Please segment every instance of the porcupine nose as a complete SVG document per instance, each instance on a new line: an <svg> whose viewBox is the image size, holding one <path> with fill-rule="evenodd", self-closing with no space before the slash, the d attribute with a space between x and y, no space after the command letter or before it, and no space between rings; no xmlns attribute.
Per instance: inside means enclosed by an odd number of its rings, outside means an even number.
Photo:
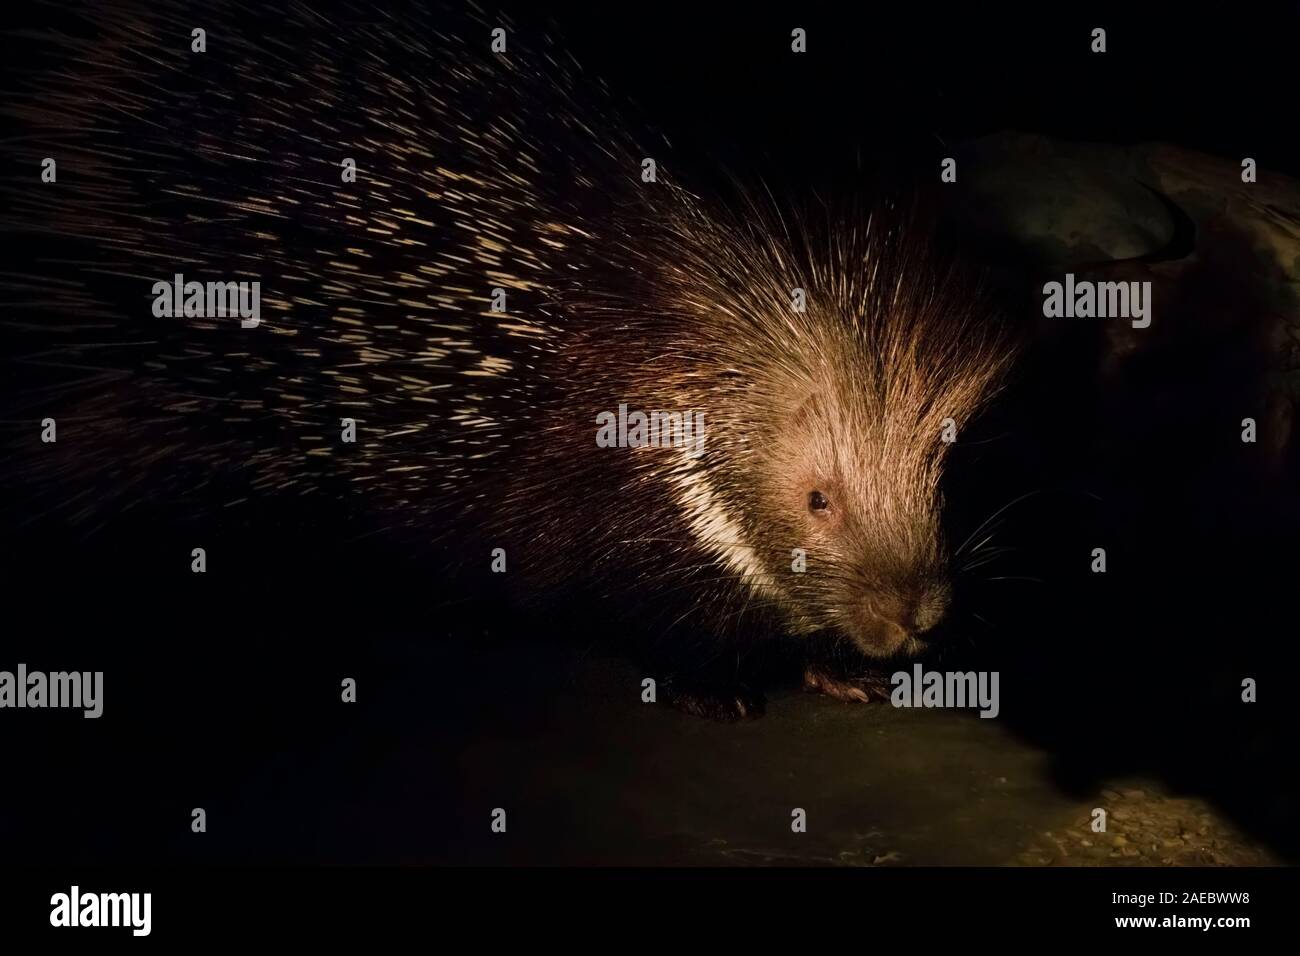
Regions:
<svg viewBox="0 0 1300 956"><path fill-rule="evenodd" d="M875 616L888 623L899 627L908 632L912 631L916 606L916 602L894 594L882 593L873 595L868 600L868 607Z"/></svg>
<svg viewBox="0 0 1300 956"><path fill-rule="evenodd" d="M920 634L930 630L941 621L950 602L950 590L945 584L927 586L924 590L900 593L879 593L871 596L868 602L871 612L883 621L900 629L908 635Z"/></svg>

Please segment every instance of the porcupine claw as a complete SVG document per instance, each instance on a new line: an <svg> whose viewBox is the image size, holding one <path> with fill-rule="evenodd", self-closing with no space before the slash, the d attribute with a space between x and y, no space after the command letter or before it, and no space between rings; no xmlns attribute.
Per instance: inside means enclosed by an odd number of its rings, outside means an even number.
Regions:
<svg viewBox="0 0 1300 956"><path fill-rule="evenodd" d="M837 677L818 667L810 666L805 668L803 679L803 686L806 691L824 694L837 700L860 703L868 703L876 699L887 699L889 695L887 682L882 675L869 673L850 678Z"/></svg>

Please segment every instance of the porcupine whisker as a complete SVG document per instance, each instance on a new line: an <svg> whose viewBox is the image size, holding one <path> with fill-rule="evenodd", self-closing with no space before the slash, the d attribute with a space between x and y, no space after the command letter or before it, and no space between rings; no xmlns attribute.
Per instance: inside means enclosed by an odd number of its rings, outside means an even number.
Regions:
<svg viewBox="0 0 1300 956"><path fill-rule="evenodd" d="M998 561L1008 555L996 555L972 562L958 569L958 574L965 575L980 568L990 565Z"/></svg>
<svg viewBox="0 0 1300 956"><path fill-rule="evenodd" d="M1024 551L1022 548L1007 546L1003 546L983 551L976 551L971 554L968 561L961 565L958 569L958 573L964 573L1002 558L1009 554Z"/></svg>
<svg viewBox="0 0 1300 956"><path fill-rule="evenodd" d="M954 557L959 556L971 539L985 530L985 525L1014 505L1019 503L1032 496L1051 492L1062 493L1077 493L1098 502L1102 500L1098 495L1085 489L1050 487L1035 490L1022 495L1006 504L983 522L969 535L961 548L954 552Z"/></svg>
<svg viewBox="0 0 1300 956"><path fill-rule="evenodd" d="M1052 489L1034 489L1011 500L999 508L992 514L978 525L967 537L962 545L958 547L954 553L954 558L961 556L969 544L975 537L983 532L988 525L1012 507L1036 495L1041 494Z"/></svg>
<svg viewBox="0 0 1300 956"><path fill-rule="evenodd" d="M1011 545L995 545L990 542L995 535L991 534L981 541L980 545L966 553L967 560L973 560L991 554L1001 554L1007 552L1026 550L1023 546Z"/></svg>
<svg viewBox="0 0 1300 956"><path fill-rule="evenodd" d="M992 541L1005 525L1007 518L1003 518L993 523L988 532L968 553L970 555L977 553L988 544Z"/></svg>

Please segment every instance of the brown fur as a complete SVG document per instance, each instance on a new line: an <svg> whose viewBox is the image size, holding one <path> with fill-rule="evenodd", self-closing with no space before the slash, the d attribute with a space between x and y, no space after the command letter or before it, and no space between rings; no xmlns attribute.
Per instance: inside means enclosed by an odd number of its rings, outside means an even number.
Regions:
<svg viewBox="0 0 1300 956"><path fill-rule="evenodd" d="M570 337L549 373L557 389L513 482L495 528L521 543L528 563L546 568L538 588L578 575L598 578L607 591L631 592L632 606L643 609L671 592L674 619L656 625L714 636L722 648L754 638L764 625L789 635L834 634L870 657L915 652L947 607L950 592L939 483L948 446L940 440L944 418L960 429L996 389L1013 356L1009 341L973 283L927 254L920 225L892 212L832 225L825 240L800 223L787 234L777 216L749 210L749 221L701 210L689 197L675 192L660 225L635 230L636 242L610 256L624 256L637 280L621 298L567 302ZM596 448L596 414L621 404L641 410L703 411L707 428L704 455L693 465L674 448ZM682 503L682 482L710 489L717 510L738 533L738 541L702 539ZM811 491L823 491L831 505L823 514L809 511ZM807 552L807 571L792 572L792 549ZM794 311L791 289L806 289L807 311ZM744 552L746 573L725 558L731 548Z"/></svg>

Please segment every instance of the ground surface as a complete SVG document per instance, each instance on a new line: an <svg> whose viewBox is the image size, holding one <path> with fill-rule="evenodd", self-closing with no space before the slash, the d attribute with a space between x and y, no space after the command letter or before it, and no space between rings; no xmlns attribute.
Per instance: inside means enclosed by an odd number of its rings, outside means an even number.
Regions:
<svg viewBox="0 0 1300 956"><path fill-rule="evenodd" d="M461 862L757 865L1252 865L1281 862L1242 834L1207 801L1140 777L1110 782L1091 794L1067 793L1054 781L1049 754L1016 738L999 720L980 719L967 712L896 709L886 704L853 705L793 690L773 694L763 718L725 725L639 702L639 673L615 660L554 661L540 658L466 673L452 695L429 700L428 722L415 729L395 722L379 753L345 755L349 749L366 750L372 729L350 737L339 756L367 764L364 787L318 822L324 829L382 858L414 863ZM413 693L430 663L427 650L413 644L406 674ZM507 810L507 834L490 833L489 815L496 806ZM1089 825L1094 806L1108 809L1107 833L1094 833ZM807 833L791 832L793 809L807 811ZM384 722L385 704L372 702L370 715ZM390 704L407 697L394 690Z"/></svg>

